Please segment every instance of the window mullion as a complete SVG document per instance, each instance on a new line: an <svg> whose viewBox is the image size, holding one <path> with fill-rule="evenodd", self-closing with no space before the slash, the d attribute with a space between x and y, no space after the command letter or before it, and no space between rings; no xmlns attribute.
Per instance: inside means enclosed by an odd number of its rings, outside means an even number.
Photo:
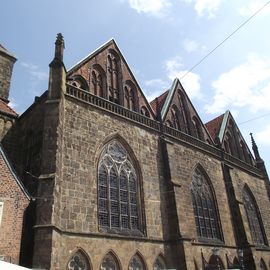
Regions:
<svg viewBox="0 0 270 270"><path fill-rule="evenodd" d="M111 169L111 167L109 171L108 169L107 184L107 198L108 214L109 228L111 228L111 202L110 193L111 189L110 185Z"/></svg>
<svg viewBox="0 0 270 270"><path fill-rule="evenodd" d="M129 223L128 225L130 230L131 228L131 223L132 225L131 216L131 211L130 207L131 209L130 196L130 190L129 179L130 175L131 174L127 175L127 190L128 194L127 199L128 197L128 203L127 201L128 205L128 216Z"/></svg>
<svg viewBox="0 0 270 270"><path fill-rule="evenodd" d="M119 224L119 228L122 229L122 222L121 209L121 205L120 190L120 175L121 175L120 171L118 171L117 178L117 183L118 199L118 210Z"/></svg>

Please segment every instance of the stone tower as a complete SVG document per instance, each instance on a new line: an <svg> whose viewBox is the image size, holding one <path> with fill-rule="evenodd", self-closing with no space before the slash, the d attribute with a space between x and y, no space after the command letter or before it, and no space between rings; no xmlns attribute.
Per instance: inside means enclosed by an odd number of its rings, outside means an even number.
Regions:
<svg viewBox="0 0 270 270"><path fill-rule="evenodd" d="M0 99L8 103L9 94L11 77L12 75L13 66L17 59L0 44Z"/></svg>

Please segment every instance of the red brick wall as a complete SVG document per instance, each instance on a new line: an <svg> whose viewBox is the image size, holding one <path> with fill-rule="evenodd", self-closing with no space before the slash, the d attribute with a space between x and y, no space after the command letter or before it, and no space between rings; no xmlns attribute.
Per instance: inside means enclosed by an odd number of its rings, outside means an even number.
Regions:
<svg viewBox="0 0 270 270"><path fill-rule="evenodd" d="M20 249L21 236L23 220L24 211L27 206L29 202L27 198L13 176L6 163L3 157L0 152L0 202L3 202L3 206L2 219L0 225L0 255L5 257L5 261L10 261L14 263L18 263L19 259Z"/></svg>

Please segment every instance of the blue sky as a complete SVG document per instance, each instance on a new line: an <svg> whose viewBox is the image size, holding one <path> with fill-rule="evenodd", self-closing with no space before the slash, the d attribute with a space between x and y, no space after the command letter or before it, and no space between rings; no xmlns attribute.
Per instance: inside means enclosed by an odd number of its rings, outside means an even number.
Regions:
<svg viewBox="0 0 270 270"><path fill-rule="evenodd" d="M250 143L249 133L253 132L261 154L267 165L270 174L270 43L269 35L270 15L270 4L228 40L191 72L183 78L184 74L258 9L268 2L267 0L102 0L95 1L87 0L38 0L3 0L1 4L0 29L0 43L19 58L14 68L10 99L15 110L21 113L33 102L35 96L44 92L48 85L48 64L53 58L55 37L59 31L64 35L66 48L64 58L65 66L69 68L112 37L115 39L137 80L149 100L160 94L170 86L174 77L179 77L203 121L206 122L230 109L248 144Z"/></svg>

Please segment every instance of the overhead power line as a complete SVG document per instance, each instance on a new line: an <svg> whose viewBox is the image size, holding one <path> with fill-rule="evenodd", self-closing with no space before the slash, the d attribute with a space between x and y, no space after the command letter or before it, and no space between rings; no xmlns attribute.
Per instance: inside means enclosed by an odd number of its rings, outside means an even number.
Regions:
<svg viewBox="0 0 270 270"><path fill-rule="evenodd" d="M244 26L259 13L268 5L270 4L270 1L268 1L260 8L254 13L246 20L241 24L230 34L222 41L208 53L198 62L189 69L180 79L180 80L184 78L186 76L192 71L199 65L207 58L216 50L222 45L237 32Z"/></svg>
<svg viewBox="0 0 270 270"><path fill-rule="evenodd" d="M254 118L252 118L250 119L240 123L238 125L244 124L255 120L263 118L270 115L270 113L265 114Z"/></svg>

